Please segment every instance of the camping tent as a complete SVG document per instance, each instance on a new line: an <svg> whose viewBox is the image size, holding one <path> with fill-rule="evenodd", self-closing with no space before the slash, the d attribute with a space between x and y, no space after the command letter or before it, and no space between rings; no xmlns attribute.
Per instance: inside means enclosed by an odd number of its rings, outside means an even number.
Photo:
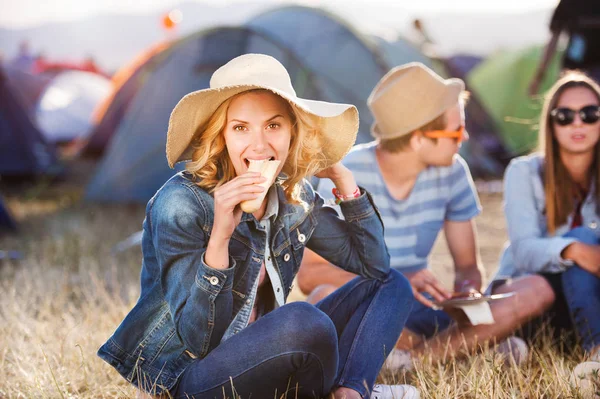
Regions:
<svg viewBox="0 0 600 399"><path fill-rule="evenodd" d="M3 71L0 67L0 176L31 176L46 173L52 173L57 163L57 159L53 147L47 142L31 120L23 106L19 97L13 90Z"/></svg>
<svg viewBox="0 0 600 399"><path fill-rule="evenodd" d="M160 53L157 60L148 68L132 77L141 81L138 89L130 101L126 114L121 118L106 153L87 187L87 199L99 201L146 202L154 193L174 172L167 165L165 154L166 135L170 113L179 100L187 93L208 87L210 77L215 70L233 58L245 53L262 53L272 55L284 64L290 75L298 96L312 99L321 98L320 92L314 84L315 80L292 52L272 41L269 37L246 28L218 28L201 32L179 40Z"/></svg>
<svg viewBox="0 0 600 399"><path fill-rule="evenodd" d="M20 102L30 117L34 118L36 105L40 96L49 82L53 79L51 76L43 74L35 74L23 71L12 66L8 65L4 68L5 74L12 92L18 97Z"/></svg>
<svg viewBox="0 0 600 399"><path fill-rule="evenodd" d="M542 105L542 97L530 98L528 94L528 87L533 77L540 60L542 52L542 47L530 47L521 50L501 52L491 57L474 68L467 76L467 83L474 92L487 112L492 117L499 128L498 134L508 151L515 155L526 153L533 149L537 142L537 133L536 128ZM548 68L541 86L543 92L549 88L557 79L560 67L561 52L557 52Z"/></svg>
<svg viewBox="0 0 600 399"><path fill-rule="evenodd" d="M81 140L80 146L82 147L81 155L96 157L103 153L114 133L118 125L127 111L130 102L135 96L140 87L144 84L145 80L138 77L145 74L153 69L155 63L160 61L160 54L169 47L169 42L160 42L160 43L139 54L134 60L114 74L112 78L112 93L103 100L94 111L93 117L94 127L91 133L85 140Z"/></svg>
<svg viewBox="0 0 600 399"><path fill-rule="evenodd" d="M84 137L90 133L92 128L92 113L97 105L109 95L111 87L109 80L101 75L90 72L70 70L58 73L45 88L38 100L36 108L36 117L37 125L49 142L56 143L68 143L76 138Z"/></svg>
<svg viewBox="0 0 600 399"><path fill-rule="evenodd" d="M250 52L270 54L281 61L289 71L299 96L312 99L355 104L359 110L361 118L357 143L373 140L370 134L372 119L366 103L369 94L380 78L396 64L418 61L431 65L430 61L411 45L399 39L391 43L379 38L361 36L347 24L320 9L290 6L269 11L254 17L242 28L221 28L200 32L142 56L140 61L123 76L130 76L114 96L100 125L106 120L109 127L102 137L114 136L103 159L88 188L87 198L92 200L113 201L147 201L154 193L174 172L167 168L164 155L168 120L171 111L179 99L188 92L208 87L210 76L214 70L236 56ZM484 166L483 171L495 170L490 166Z"/></svg>
<svg viewBox="0 0 600 399"><path fill-rule="evenodd" d="M367 96L377 82L389 68L382 56L375 50L375 43L364 37L333 15L319 9L297 6L286 6L265 12L248 21L246 25L272 38L297 56L314 74L315 83L324 92L321 100L355 104L361 117L358 142L370 141L369 130L372 120L366 104Z"/></svg>
<svg viewBox="0 0 600 399"><path fill-rule="evenodd" d="M465 110L466 118L466 128L470 136L469 140L462 145L460 153L468 162L472 175L476 177L500 177L513 155L505 146L502 139L498 134L498 126L482 105L477 93L471 91ZM438 71L442 76L459 78L466 82L466 75L484 60L480 57L463 54L437 60L436 64ZM467 81L467 90L472 90Z"/></svg>
<svg viewBox="0 0 600 399"><path fill-rule="evenodd" d="M363 36L350 25L337 17L321 9L297 6L285 6L262 13L248 21L246 25L271 37L293 52L313 73L317 85L322 91L323 96L322 100L353 104L358 108L360 116L360 125L357 143L361 143L371 141L370 128L373 120L366 103L369 94L380 78L394 66L412 61L430 62L418 50L400 38L394 43L375 36Z"/></svg>
<svg viewBox="0 0 600 399"><path fill-rule="evenodd" d="M4 203L2 197L0 197L0 230L15 230L16 228L16 224L13 218L8 209Z"/></svg>

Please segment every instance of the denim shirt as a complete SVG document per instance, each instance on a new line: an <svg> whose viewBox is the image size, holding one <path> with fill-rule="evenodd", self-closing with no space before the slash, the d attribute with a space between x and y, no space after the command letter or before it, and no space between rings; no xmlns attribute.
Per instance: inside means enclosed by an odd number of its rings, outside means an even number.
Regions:
<svg viewBox="0 0 600 399"><path fill-rule="evenodd" d="M500 267L494 279L500 279L536 273L560 273L573 264L572 261L563 259L560 254L569 245L577 239L562 237L570 230L573 214L569 215L567 222L557 228L554 234L550 235L547 230L545 210L545 192L542 174L544 159L542 154L537 153L527 156L520 157L512 160L506 171L504 179L504 209L506 217L509 240L509 244L504 249L500 262ZM593 184L581 208L582 224L595 231L600 238L599 222L600 218L596 209L595 188Z"/></svg>
<svg viewBox="0 0 600 399"><path fill-rule="evenodd" d="M234 319L240 324L233 329L237 332L246 325L250 315L249 300L265 256L265 230L253 215L244 213L229 242L229 268L221 270L209 267L203 259L214 221L214 199L208 192L198 186L187 173L181 172L169 180L148 203L143 228L142 249L141 292L137 303L110 338L98 351L98 355L114 367L127 380L148 392L159 394L174 387L185 368L195 359L202 358L219 345ZM305 205L288 204L280 184L276 183L279 205L278 214L271 223L269 247L273 263L283 284L284 298L288 296L293 280L300 266L305 245L332 263L342 266L350 272L371 278L384 278L390 271L390 257L383 238L383 223L369 193L363 190L360 197L340 204L344 219L314 191L305 179L300 185L300 197ZM245 306L247 311L244 317L235 318Z"/></svg>

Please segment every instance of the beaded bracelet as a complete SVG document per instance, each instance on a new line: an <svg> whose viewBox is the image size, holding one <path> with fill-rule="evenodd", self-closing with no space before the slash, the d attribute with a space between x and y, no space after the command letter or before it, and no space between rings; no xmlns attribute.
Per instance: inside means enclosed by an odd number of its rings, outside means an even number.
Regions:
<svg viewBox="0 0 600 399"><path fill-rule="evenodd" d="M339 205L341 202L346 200L358 198L361 195L360 188L357 186L353 193L349 195L342 195L337 188L333 188L332 190L332 194L334 195L336 199L335 203Z"/></svg>

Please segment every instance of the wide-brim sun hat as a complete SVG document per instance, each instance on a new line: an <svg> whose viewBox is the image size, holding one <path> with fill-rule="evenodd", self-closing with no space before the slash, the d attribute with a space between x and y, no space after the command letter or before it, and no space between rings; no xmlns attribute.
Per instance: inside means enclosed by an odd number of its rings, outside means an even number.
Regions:
<svg viewBox="0 0 600 399"><path fill-rule="evenodd" d="M369 107L374 117L371 133L375 138L387 140L403 136L410 133L432 121L458 102L460 94L465 90L465 83L459 78L444 79L422 63L412 62L392 69L381 79L372 91L367 101Z"/></svg>
<svg viewBox="0 0 600 399"><path fill-rule="evenodd" d="M349 151L355 142L359 124L358 111L354 105L325 102L299 98L292 86L290 77L284 66L273 57L261 54L246 54L233 59L215 71L211 77L209 88L190 93L182 98L171 113L167 135L166 154L169 166L173 167L176 162L190 160L193 152L191 144L199 127L204 125L223 102L240 93L255 89L263 89L271 91L306 112L319 118L322 150L325 159L322 170L340 161Z"/></svg>

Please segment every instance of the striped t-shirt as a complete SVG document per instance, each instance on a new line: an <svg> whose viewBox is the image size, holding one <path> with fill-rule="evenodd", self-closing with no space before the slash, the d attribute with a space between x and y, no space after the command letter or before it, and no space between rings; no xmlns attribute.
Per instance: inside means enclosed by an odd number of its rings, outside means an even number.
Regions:
<svg viewBox="0 0 600 399"><path fill-rule="evenodd" d="M375 154L376 142L355 146L342 163L351 170L358 184L370 192L381 214L384 225L384 236L391 258L391 267L402 272L410 272L426 268L428 256L445 220L458 221L468 221L480 213L481 207L467 164L460 156L456 155L453 164L447 167L428 167L419 174L408 197L402 201L392 198L381 176ZM316 190L326 199L333 199L332 189L334 184L328 179L321 179Z"/></svg>

